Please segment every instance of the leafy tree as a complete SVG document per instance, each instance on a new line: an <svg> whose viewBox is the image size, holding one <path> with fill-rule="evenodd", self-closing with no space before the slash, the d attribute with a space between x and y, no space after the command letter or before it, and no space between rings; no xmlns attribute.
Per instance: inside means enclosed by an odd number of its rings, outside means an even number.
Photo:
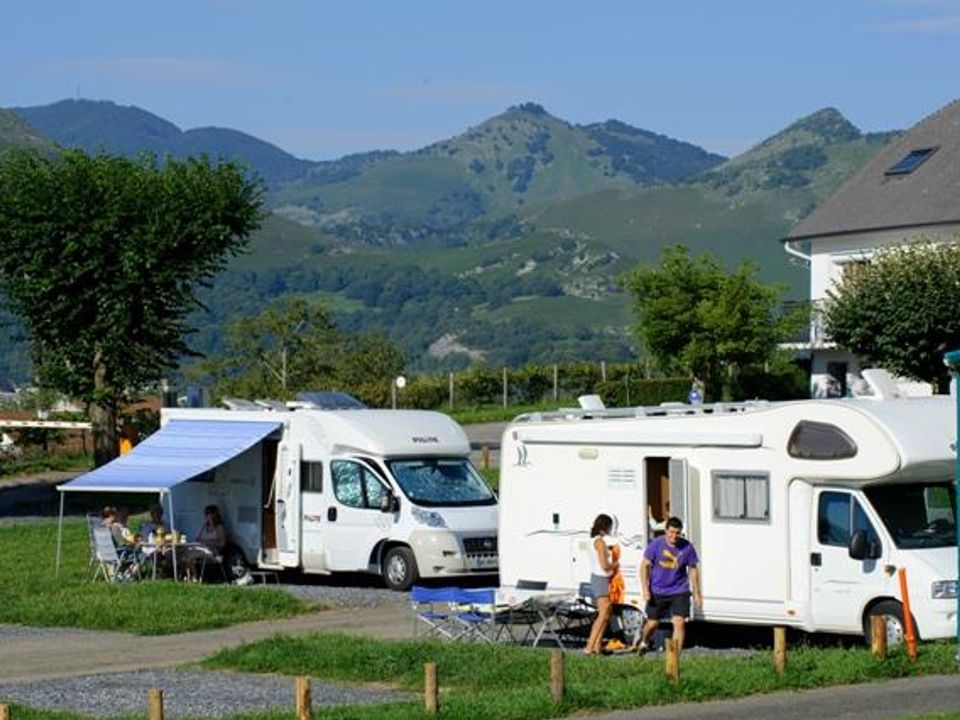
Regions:
<svg viewBox="0 0 960 720"><path fill-rule="evenodd" d="M737 391L737 377L741 369L749 366L762 365L774 357L778 345L802 320L795 316L778 316L780 287L762 284L755 279L757 267L746 261L731 273L726 272L716 259L705 254L693 260L684 246L664 247L660 266L640 265L621 280L632 295L638 322L636 332L643 345L665 371L684 371L705 382L709 394L729 401Z"/></svg>
<svg viewBox="0 0 960 720"><path fill-rule="evenodd" d="M834 289L829 291L824 311L825 330L833 340L870 363L881 366L901 375L936 384L942 392L949 388L949 374L943 363L943 353L960 347L960 240L947 243L932 243L922 238L902 246L879 250L868 263L851 266Z"/></svg>
<svg viewBox="0 0 960 720"><path fill-rule="evenodd" d="M312 304L302 298L284 298L273 303L257 315L240 317L228 323L225 333L226 354L203 364L204 369L217 380L215 394L255 398L291 399L297 391L318 385L326 385L339 364L340 335L328 311L322 305Z"/></svg>
<svg viewBox="0 0 960 720"><path fill-rule="evenodd" d="M186 315L198 305L195 294L198 285L208 284L229 257L240 252L260 219L261 189L231 162L212 165L207 159L167 160L162 164L146 156L138 160L68 150L51 160L27 150L11 152L0 161L0 286L8 307L21 318L31 341L34 366L40 383L87 402L94 427L94 458L99 465L117 455L117 411L176 365L180 357L188 352Z"/></svg>

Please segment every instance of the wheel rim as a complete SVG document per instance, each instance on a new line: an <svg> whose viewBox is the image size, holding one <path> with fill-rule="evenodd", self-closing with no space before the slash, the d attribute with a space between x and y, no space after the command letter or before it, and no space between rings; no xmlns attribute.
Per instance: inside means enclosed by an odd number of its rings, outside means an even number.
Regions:
<svg viewBox="0 0 960 720"><path fill-rule="evenodd" d="M886 627L887 642L888 646L893 646L901 644L904 640L905 634L903 623L896 617L889 615L885 617L886 621L885 625Z"/></svg>
<svg viewBox="0 0 960 720"><path fill-rule="evenodd" d="M399 554L394 554L388 559L387 568L387 577L391 584L396 585L402 585L406 579L408 570L406 560Z"/></svg>

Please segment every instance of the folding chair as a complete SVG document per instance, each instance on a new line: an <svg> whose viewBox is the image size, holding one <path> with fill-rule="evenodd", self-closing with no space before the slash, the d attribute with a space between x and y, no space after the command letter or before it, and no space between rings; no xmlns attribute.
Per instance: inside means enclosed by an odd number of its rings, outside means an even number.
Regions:
<svg viewBox="0 0 960 720"><path fill-rule="evenodd" d="M455 622L457 600L460 590L454 587L438 588L434 589L415 585L411 588L410 597L411 603L414 613L414 622L413 633L414 637L444 637L448 639L455 639L460 629ZM418 633L422 623L424 633Z"/></svg>
<svg viewBox="0 0 960 720"><path fill-rule="evenodd" d="M454 639L463 639L480 640L486 642L495 642L506 626L503 622L498 624L498 615L496 607L496 588L484 588L482 589L465 589L459 590L456 596L456 602L461 606L454 618L461 628L461 632Z"/></svg>
<svg viewBox="0 0 960 720"><path fill-rule="evenodd" d="M134 555L128 551L118 550L114 542L113 536L109 528L102 526L98 526L91 529L94 546L96 569L92 579L96 580L101 576L107 582L120 582L130 580L139 579L139 566Z"/></svg>

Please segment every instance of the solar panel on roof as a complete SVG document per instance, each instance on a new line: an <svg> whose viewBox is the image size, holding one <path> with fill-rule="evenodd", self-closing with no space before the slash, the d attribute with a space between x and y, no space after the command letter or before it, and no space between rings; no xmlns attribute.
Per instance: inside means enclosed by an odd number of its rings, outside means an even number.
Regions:
<svg viewBox="0 0 960 720"><path fill-rule="evenodd" d="M929 158L937 149L937 146L912 150L904 157L885 171L885 175L902 175L912 173L915 169Z"/></svg>
<svg viewBox="0 0 960 720"><path fill-rule="evenodd" d="M317 409L365 409L366 405L353 396L343 392L337 391L311 391L298 393L296 397L299 401L306 403Z"/></svg>

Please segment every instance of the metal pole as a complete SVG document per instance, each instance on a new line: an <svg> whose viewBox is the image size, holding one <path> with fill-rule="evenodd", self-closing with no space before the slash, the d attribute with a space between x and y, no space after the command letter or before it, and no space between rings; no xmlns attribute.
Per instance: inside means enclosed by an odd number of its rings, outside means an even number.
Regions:
<svg viewBox="0 0 960 720"><path fill-rule="evenodd" d="M391 407L395 410L397 406L397 393L396 380L391 378Z"/></svg>
<svg viewBox="0 0 960 720"><path fill-rule="evenodd" d="M945 353L944 362L950 370L954 380L956 391L956 405L957 433L954 439L954 447L956 455L955 478L954 520L955 520L958 557L956 598L957 606L957 653L954 660L960 664L960 523L957 523L957 517L958 499L960 499L960 349Z"/></svg>
<svg viewBox="0 0 960 720"><path fill-rule="evenodd" d="M55 571L55 577L59 576L61 561L62 529L64 510L64 505L65 495L63 490L60 490L60 503L58 529L57 542L56 564Z"/></svg>

